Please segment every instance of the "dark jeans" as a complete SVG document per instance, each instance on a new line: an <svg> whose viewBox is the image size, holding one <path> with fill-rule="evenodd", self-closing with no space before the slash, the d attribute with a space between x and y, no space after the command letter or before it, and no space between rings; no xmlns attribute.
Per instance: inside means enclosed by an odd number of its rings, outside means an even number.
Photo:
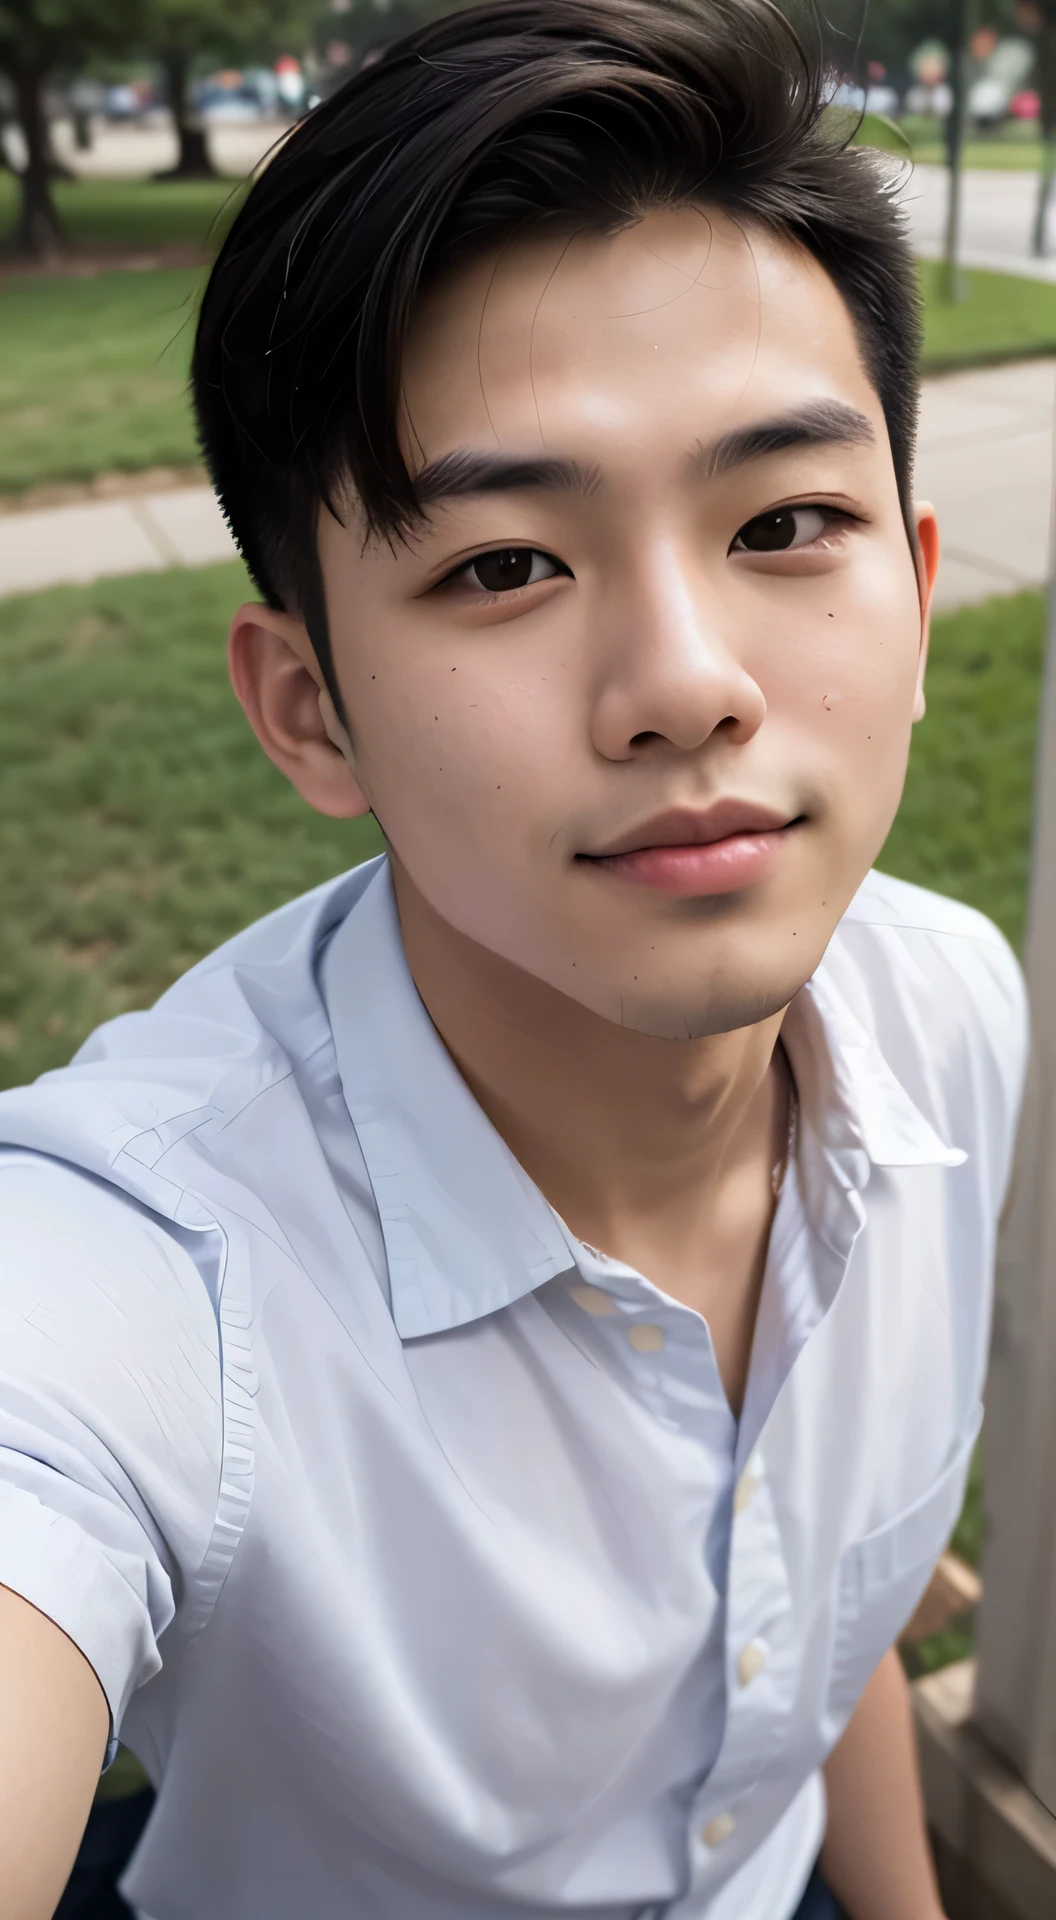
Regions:
<svg viewBox="0 0 1056 1920"><path fill-rule="evenodd" d="M132 1920L132 1910L117 1891L117 1882L129 1860L143 1830L154 1799L153 1789L147 1788L123 1798L100 1802L93 1806L71 1875L55 1913L54 1920Z"/></svg>
<svg viewBox="0 0 1056 1920"><path fill-rule="evenodd" d="M840 1907L832 1894L815 1869L800 1904L792 1920L848 1920L844 1909Z"/></svg>
<svg viewBox="0 0 1056 1920"><path fill-rule="evenodd" d="M71 1877L55 1912L54 1920L131 1920L132 1911L118 1893L116 1884L129 1860L147 1820L155 1796L149 1788L123 1799L100 1803L92 1809ZM846 1920L846 1916L815 1870L792 1920Z"/></svg>

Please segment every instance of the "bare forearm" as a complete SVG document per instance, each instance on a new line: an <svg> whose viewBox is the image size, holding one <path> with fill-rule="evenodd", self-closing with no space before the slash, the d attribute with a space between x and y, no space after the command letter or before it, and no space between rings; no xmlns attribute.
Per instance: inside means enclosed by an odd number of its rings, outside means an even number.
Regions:
<svg viewBox="0 0 1056 1920"><path fill-rule="evenodd" d="M106 1744L109 1713L100 1684L84 1657L57 1626L15 1593L0 1585L0 1860L0 1912L5 1920L43 1920L54 1913L86 1823Z"/></svg>
<svg viewBox="0 0 1056 1920"><path fill-rule="evenodd" d="M821 1859L822 1875L852 1920L942 1920L942 1908L927 1840L908 1689L897 1654L893 1649L881 1662L824 1770L828 1801L828 1826Z"/></svg>

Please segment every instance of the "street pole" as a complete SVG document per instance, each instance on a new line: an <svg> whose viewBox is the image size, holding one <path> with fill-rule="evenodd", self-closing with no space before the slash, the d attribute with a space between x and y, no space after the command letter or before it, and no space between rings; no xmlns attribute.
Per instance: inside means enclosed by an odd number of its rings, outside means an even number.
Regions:
<svg viewBox="0 0 1056 1920"><path fill-rule="evenodd" d="M1033 256L1041 259L1046 253L1046 228L1056 166L1056 0L1039 0L1038 15L1039 40L1036 64L1037 87L1040 99L1040 118L1043 146L1043 156L1039 179L1032 243Z"/></svg>
<svg viewBox="0 0 1056 1920"><path fill-rule="evenodd" d="M969 54L968 43L972 0L951 0L951 76L952 104L947 126L948 188L948 208L942 293L949 302L959 303L966 297L967 287L960 264L960 246L963 168L963 151L966 133L969 77Z"/></svg>
<svg viewBox="0 0 1056 1920"><path fill-rule="evenodd" d="M974 1719L991 1742L1011 1763L1036 1799L1056 1816L1056 965L1056 573L1050 583L1045 671L1039 710L1026 971L1031 1003L1031 1059L1011 1190L1000 1235L995 1312L987 1389L984 1452L988 1530L982 1565L983 1597L976 1623L977 1668ZM1052 1903L1037 1907L1039 1913L1056 1911ZM1052 526L1056 536L1056 494Z"/></svg>

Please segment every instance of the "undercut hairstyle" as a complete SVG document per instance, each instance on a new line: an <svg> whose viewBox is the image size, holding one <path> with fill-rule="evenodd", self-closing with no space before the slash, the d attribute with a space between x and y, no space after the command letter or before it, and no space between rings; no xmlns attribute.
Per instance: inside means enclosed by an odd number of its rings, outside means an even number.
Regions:
<svg viewBox="0 0 1056 1920"><path fill-rule="evenodd" d="M315 530L322 502L342 520L352 497L366 537L405 537L423 512L399 437L401 366L409 324L422 291L468 258L531 230L615 232L654 210L695 204L798 243L825 269L851 313L864 366L885 415L907 533L915 546L910 497L918 399L919 303L910 251L890 172L877 155L850 145L851 129L834 115L821 35L799 33L771 0L501 0L455 11L402 39L348 80L295 127L259 174L226 237L204 293L193 360L193 391L203 452L231 529L262 596L302 617L338 710Z"/></svg>

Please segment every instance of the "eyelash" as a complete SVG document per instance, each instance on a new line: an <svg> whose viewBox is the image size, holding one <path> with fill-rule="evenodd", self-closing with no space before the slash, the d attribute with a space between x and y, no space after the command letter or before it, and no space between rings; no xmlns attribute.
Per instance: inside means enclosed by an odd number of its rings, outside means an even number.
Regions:
<svg viewBox="0 0 1056 1920"><path fill-rule="evenodd" d="M788 506L768 509L744 522L735 535L727 552L752 552L760 554L803 551L814 545L816 541L805 542L802 547L749 548L736 546L736 542L753 526L779 514L816 512L822 516L824 525L818 540L831 530L861 524L860 518L848 510L817 501L800 501ZM447 587L466 577L474 566L503 552L523 554L543 559L557 570L549 578L573 577L569 568L554 555L541 548L512 546L485 549L460 564L438 582L438 586ZM473 596L479 603L511 600L527 590L528 582L526 586L495 590L482 589Z"/></svg>
<svg viewBox="0 0 1056 1920"><path fill-rule="evenodd" d="M735 535L727 553L745 552L760 556L807 551L816 546L833 532L862 524L861 519L845 508L835 507L820 500L797 502L768 509L744 522ZM782 517L811 513L819 515L823 523L819 535L797 547L790 542L788 546L762 547L737 546L737 542L752 528L764 522Z"/></svg>
<svg viewBox="0 0 1056 1920"><path fill-rule="evenodd" d="M439 588L451 587L467 577L472 568L493 557L503 554L529 555L533 560L542 559L556 570L547 578L573 577L570 568L557 557L546 550L525 545L516 546L511 544L482 550L461 563L437 583ZM480 589L472 595L477 604L511 601L527 590L527 585L541 582L528 582L525 586L494 590Z"/></svg>

